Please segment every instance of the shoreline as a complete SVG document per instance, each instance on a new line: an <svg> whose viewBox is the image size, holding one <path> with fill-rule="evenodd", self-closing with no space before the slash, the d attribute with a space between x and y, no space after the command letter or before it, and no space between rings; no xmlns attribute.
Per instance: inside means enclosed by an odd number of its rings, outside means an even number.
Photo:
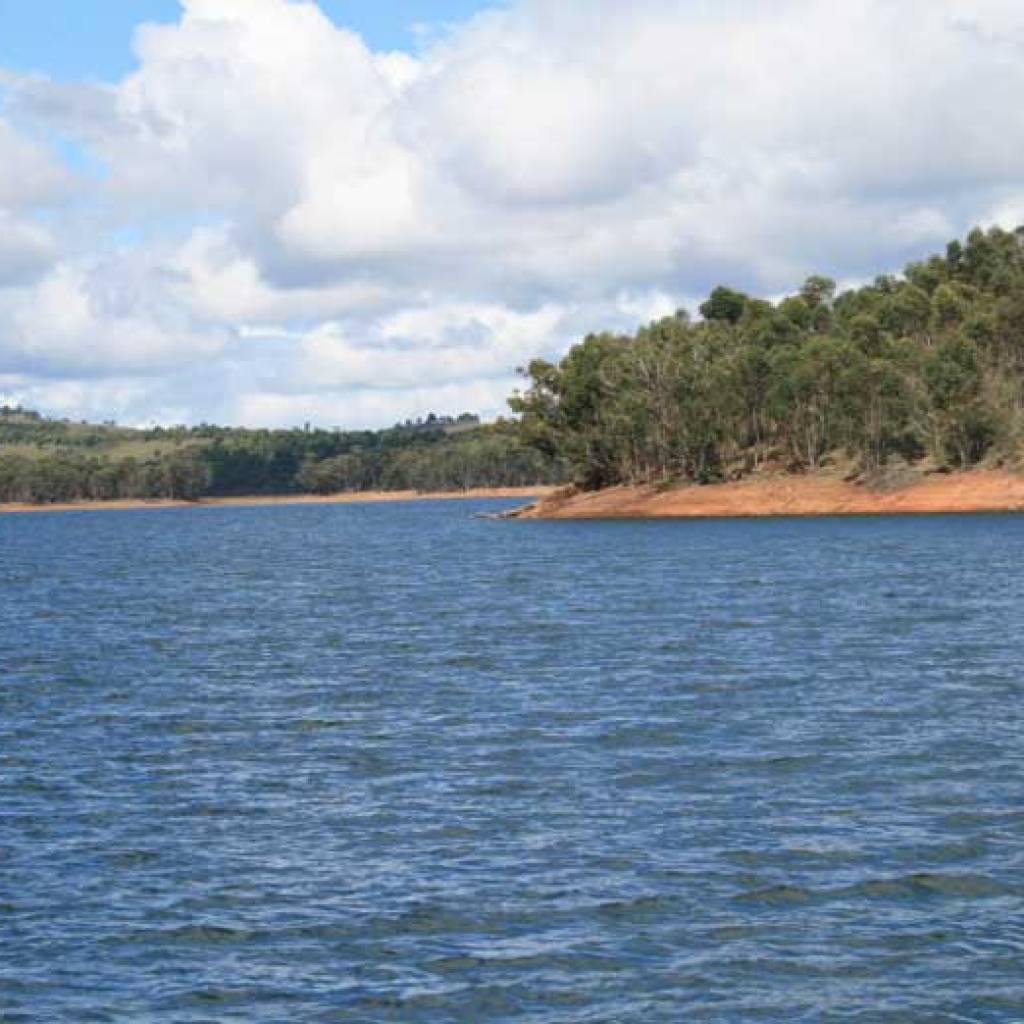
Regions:
<svg viewBox="0 0 1024 1024"><path fill-rule="evenodd" d="M297 494L293 495L264 495L202 498L194 501L175 499L113 499L105 501L82 501L46 504L24 503L0 503L0 515L45 512L108 511L130 511L152 509L193 509L197 508L356 504L435 500L464 500L486 498L543 499L561 488L550 485L540 485L535 487L473 488L462 491L429 492L411 491L378 491L344 492L328 495Z"/></svg>
<svg viewBox="0 0 1024 1024"><path fill-rule="evenodd" d="M563 488L518 511L512 518L547 520L584 519L640 519L739 518L958 514L1024 512L1024 476L1002 470L972 470L954 473L925 475L895 487L873 487L824 472L805 475L781 474L749 477L735 482L662 488L647 486L620 486L592 492L581 492Z"/></svg>
<svg viewBox="0 0 1024 1024"><path fill-rule="evenodd" d="M473 488L463 491L362 491L331 494L257 495L202 498L192 502L178 499L120 499L39 504L31 503L0 503L0 515L45 512L108 511L390 503L428 500L521 499L529 504L493 516L502 519L549 520L589 520L735 518L951 514L1024 512L1024 476L1003 470L974 470L944 474L932 473L895 487L882 488L849 481L833 473L756 475L733 482L700 485L686 484L667 488L647 485L623 485L590 492L554 485L500 488Z"/></svg>

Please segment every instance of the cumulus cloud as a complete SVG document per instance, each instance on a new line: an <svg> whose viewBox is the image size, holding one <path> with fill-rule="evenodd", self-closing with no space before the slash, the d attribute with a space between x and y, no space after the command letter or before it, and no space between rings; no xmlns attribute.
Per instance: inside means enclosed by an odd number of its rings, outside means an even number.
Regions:
<svg viewBox="0 0 1024 1024"><path fill-rule="evenodd" d="M0 288L28 283L36 279L51 265L56 255L56 246L49 232L40 225L18 218L9 211L0 208Z"/></svg>
<svg viewBox="0 0 1024 1024"><path fill-rule="evenodd" d="M853 0L840 6L824 0L694 0L522 0L452 28L415 55L373 53L359 37L302 0L185 0L176 23L142 26L136 35L137 69L119 83L57 84L38 76L6 79L10 117L74 140L101 169L76 185L87 193L53 229L30 213L68 190L69 171L0 119L0 355L27 380L62 381L61 409L84 377L118 381L119 408L177 410L187 419L219 414L255 422L385 423L434 408L499 410L516 366L536 353L554 356L586 329L620 328L694 301L719 281L777 294L817 269L845 279L896 267L978 221L1004 220L1024 208L1024 114L1013 100L1024 85L1024 11L1008 0Z"/></svg>
<svg viewBox="0 0 1024 1024"><path fill-rule="evenodd" d="M15 130L8 121L0 117L0 289L27 283L39 277L56 259L58 248L51 232L37 217L39 210L66 199L71 187L71 176L45 148Z"/></svg>
<svg viewBox="0 0 1024 1024"><path fill-rule="evenodd" d="M34 286L0 292L0 358L5 368L44 377L68 378L131 374L147 375L215 358L224 345L226 331L196 322L166 291L159 280L162 272L123 256L91 264L61 262Z"/></svg>
<svg viewBox="0 0 1024 1024"><path fill-rule="evenodd" d="M0 208L11 210L23 209L55 201L65 196L71 186L71 176L44 147L17 131L7 120L0 118Z"/></svg>

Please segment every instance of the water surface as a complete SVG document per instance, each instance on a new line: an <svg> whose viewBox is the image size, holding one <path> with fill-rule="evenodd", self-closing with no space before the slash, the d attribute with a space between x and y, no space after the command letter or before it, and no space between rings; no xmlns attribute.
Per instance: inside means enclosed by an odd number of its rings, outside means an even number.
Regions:
<svg viewBox="0 0 1024 1024"><path fill-rule="evenodd" d="M0 1022L339 1022L1018 1021L1024 1019L1024 633L1024 519L1017 516L680 522L490 522L469 517L508 502L429 503L99 512L0 517Z"/></svg>

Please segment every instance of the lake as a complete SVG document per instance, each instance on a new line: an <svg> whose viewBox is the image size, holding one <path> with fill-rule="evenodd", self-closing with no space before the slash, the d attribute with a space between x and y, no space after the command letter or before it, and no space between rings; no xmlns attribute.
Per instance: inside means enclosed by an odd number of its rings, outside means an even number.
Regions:
<svg viewBox="0 0 1024 1024"><path fill-rule="evenodd" d="M659 522L494 522L470 517L515 503L486 501L0 515L0 1021L19 1022L362 1022L1021 1021L1024 1009L1024 516Z"/></svg>

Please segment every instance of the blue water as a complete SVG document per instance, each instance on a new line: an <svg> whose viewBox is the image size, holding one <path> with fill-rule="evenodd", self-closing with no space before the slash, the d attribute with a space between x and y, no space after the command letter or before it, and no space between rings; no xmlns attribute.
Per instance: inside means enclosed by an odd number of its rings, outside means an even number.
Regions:
<svg viewBox="0 0 1024 1024"><path fill-rule="evenodd" d="M0 1022L343 1022L1024 1021L1024 517L602 523L490 522L469 515L503 503L450 503L0 516Z"/></svg>

